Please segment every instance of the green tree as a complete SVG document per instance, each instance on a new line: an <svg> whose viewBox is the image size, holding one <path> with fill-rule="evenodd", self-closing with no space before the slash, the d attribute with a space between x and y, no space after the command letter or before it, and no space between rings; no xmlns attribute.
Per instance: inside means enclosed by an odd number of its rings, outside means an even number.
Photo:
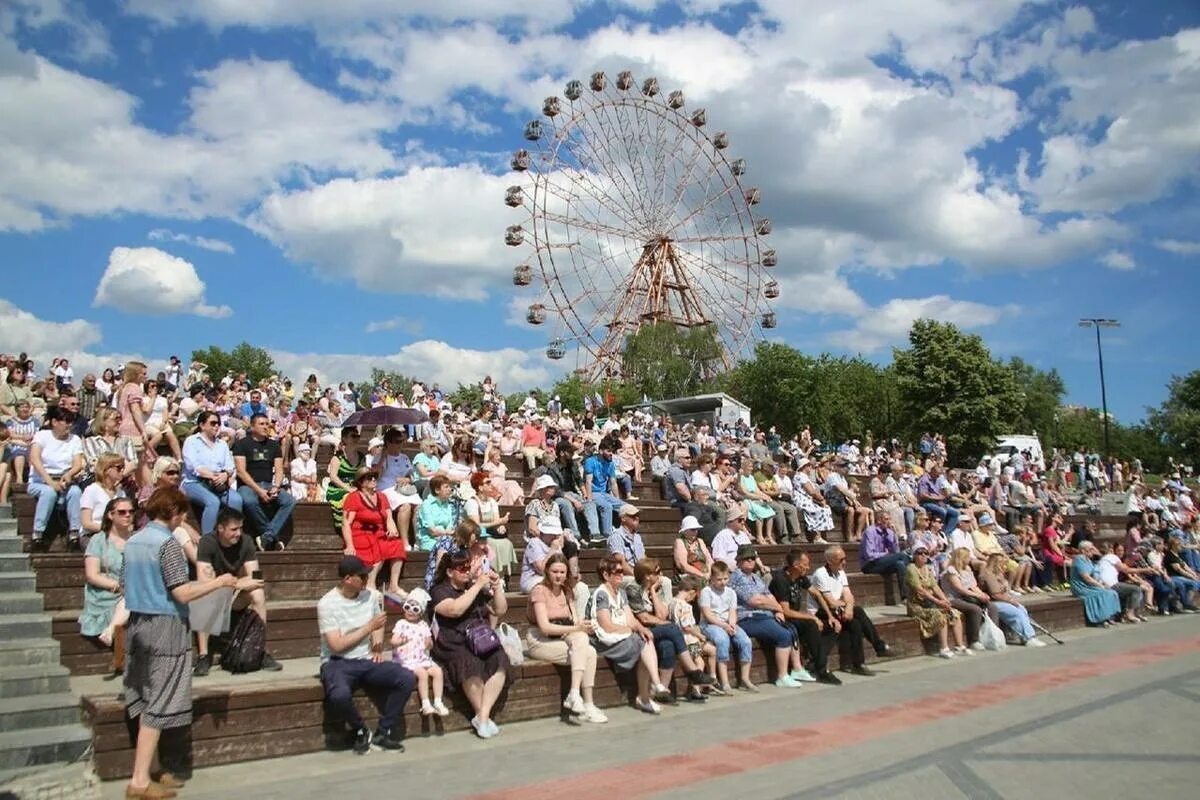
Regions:
<svg viewBox="0 0 1200 800"><path fill-rule="evenodd" d="M1177 455L1192 462L1200 456L1200 370L1195 370L1184 376L1173 376L1167 387L1168 397L1157 409L1148 409L1148 424L1159 433L1168 446L1178 451Z"/></svg>
<svg viewBox="0 0 1200 800"><path fill-rule="evenodd" d="M459 383L456 389L448 394L446 398L455 408L463 407L467 409L476 410L482 406L483 398L482 382L478 382L467 385Z"/></svg>
<svg viewBox="0 0 1200 800"><path fill-rule="evenodd" d="M1010 432L1025 434L1037 432L1044 446L1051 447L1059 446L1053 435L1055 418L1066 390L1064 381L1054 368L1045 373L1018 357L1012 357L1006 365L1017 385L1019 394L1019 404L1010 417L1004 420L1010 425Z"/></svg>
<svg viewBox="0 0 1200 800"><path fill-rule="evenodd" d="M1019 389L1012 372L994 359L978 335L962 333L955 325L927 319L916 320L909 332L910 348L893 350L896 386L900 415L897 426L913 440L924 430L945 434L951 457L958 461L976 458L994 446L996 436L1004 431L1020 402Z"/></svg>
<svg viewBox="0 0 1200 800"><path fill-rule="evenodd" d="M710 326L684 329L668 321L661 321L642 327L626 339L622 360L623 382L634 388L637 400L643 395L653 400L686 396L711 390L721 360L721 347L714 328Z"/></svg>
<svg viewBox="0 0 1200 800"><path fill-rule="evenodd" d="M275 366L270 355L265 349L253 346L244 341L227 352L215 345L206 348L192 351L192 359L197 360L207 365L209 374L215 380L219 380L230 372L237 374L244 372L253 384L275 373Z"/></svg>

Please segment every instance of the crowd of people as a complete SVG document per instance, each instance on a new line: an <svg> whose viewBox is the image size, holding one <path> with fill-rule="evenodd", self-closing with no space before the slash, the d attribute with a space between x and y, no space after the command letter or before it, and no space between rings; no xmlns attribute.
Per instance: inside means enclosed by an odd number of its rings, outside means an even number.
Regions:
<svg viewBox="0 0 1200 800"><path fill-rule="evenodd" d="M751 641L765 648L776 687L791 689L810 681L840 684L828 665L834 646L849 672L871 676L866 647L883 656L891 650L850 588L845 542L857 546L860 572L892 578L906 610L944 659L972 655L990 622L1031 647L1041 643L1022 596L1070 589L1095 625L1144 621L1144 612L1191 613L1200 578L1200 523L1183 473L1158 488L1143 484L1140 465L1054 453L1048 465L1027 452L981 460L975 469L948 469L944 438L928 434L914 447L854 439L830 449L804 429L791 438L743 424L677 424L643 409L607 413L594 402L572 413L556 396L541 404L533 394L512 410L489 377L480 409L453 408L437 385L398 389L270 378L253 384L235 373L215 380L195 361L186 370L176 357L151 381L147 365L134 361L80 380L62 359L39 381L28 359L0 356L0 440L4 445L0 502L16 483L36 499L32 544L42 550L55 509L65 509L67 546L85 554L83 633L114 647L115 668L124 667L130 710L146 732L187 723L184 685L168 686L168 675L204 675L215 665L207 634L198 633L195 663L183 605L221 588L235 589L234 610L264 629L268 608L257 553L287 547L282 534L297 502L326 501L343 548L338 584L318 602L323 682L331 712L348 724L354 750L402 748L396 721L414 688L423 714L446 716L445 686L456 686L473 708L472 727L482 739L500 732L492 713L507 681L510 649L496 631L514 583L529 597L521 652L570 669L565 711L587 723L607 721L592 694L601 656L617 671L633 673L636 708L659 715L677 666L688 684L681 697L696 703L737 691L759 692L750 677ZM681 520L668 564L646 553L635 489L645 480L656 481ZM1063 523L1083 494L1125 488L1129 521L1124 541L1100 542L1093 522L1068 532ZM377 404L421 408L427 421L371 431L345 424L350 412ZM350 697L363 685L383 689L388 697L377 731L368 732ZM803 542L826 546L817 569L799 546L768 566L759 548ZM140 738L131 791L169 791L151 779ZM424 587L406 592L400 584L405 562L423 558ZM580 553L588 547L603 548L594 577L580 572ZM402 615L388 637L385 596ZM281 669L264 647L252 668ZM324 445L333 453L322 471L314 455ZM524 461L523 474L512 475L505 458Z"/></svg>

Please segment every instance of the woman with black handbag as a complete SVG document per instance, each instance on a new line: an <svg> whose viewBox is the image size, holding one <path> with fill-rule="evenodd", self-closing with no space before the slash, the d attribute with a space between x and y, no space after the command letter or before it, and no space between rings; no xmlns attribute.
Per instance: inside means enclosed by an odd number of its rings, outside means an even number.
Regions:
<svg viewBox="0 0 1200 800"><path fill-rule="evenodd" d="M469 552L458 550L445 557L438 566L431 597L437 630L432 655L445 669L449 682L459 687L476 713L470 721L479 738L487 739L499 734L499 728L491 718L492 709L504 689L509 663L494 627L507 610L507 600L499 577L493 570L473 569Z"/></svg>

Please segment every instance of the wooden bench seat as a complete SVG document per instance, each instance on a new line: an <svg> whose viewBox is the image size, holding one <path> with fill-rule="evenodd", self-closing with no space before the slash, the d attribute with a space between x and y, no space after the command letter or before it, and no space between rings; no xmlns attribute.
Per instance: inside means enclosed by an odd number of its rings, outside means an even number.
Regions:
<svg viewBox="0 0 1200 800"><path fill-rule="evenodd" d="M200 767L345 747L325 719L322 690L317 677L317 659L284 660L285 671L269 675L226 676L215 669L212 677L196 680L193 688L195 721L190 732L190 766ZM98 775L105 780L127 777L132 763L131 738L117 684L99 691L91 677L81 703L85 719L93 731L94 761ZM570 681L566 668L530 661L514 670L507 692L495 714L501 725L523 720L561 717L561 702ZM903 611L870 609L880 631L898 658L926 653L929 644L921 640L916 622L902 615ZM446 719L422 720L415 692L406 709L404 723L408 737L468 729L469 707L459 693L447 691L447 701L454 712ZM1029 603L1036 619L1052 631L1083 625L1082 605L1073 598L1039 598ZM602 708L623 705L631 701L631 676L616 676L603 661L597 672L596 701ZM375 725L379 713L368 694L359 691L355 700L368 725ZM761 684L770 679L766 660L755 643L752 679ZM840 666L836 651L831 657L831 668ZM714 697L708 704L718 706L726 700ZM309 628L309 638L315 641L315 626ZM664 711L664 720L670 720L671 710ZM684 688L677 678L675 691Z"/></svg>

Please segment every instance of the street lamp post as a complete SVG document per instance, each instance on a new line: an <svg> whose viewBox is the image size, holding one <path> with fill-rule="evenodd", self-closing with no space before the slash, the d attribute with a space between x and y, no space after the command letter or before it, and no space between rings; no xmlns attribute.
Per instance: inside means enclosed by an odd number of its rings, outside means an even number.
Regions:
<svg viewBox="0 0 1200 800"><path fill-rule="evenodd" d="M1100 330L1102 328L1115 328L1120 326L1120 322L1114 319L1096 318L1081 318L1078 323L1081 328L1095 327L1096 337L1101 390L1104 438L1104 453L1106 457L1111 455L1109 429L1109 417L1107 409L1106 392Z"/></svg>

